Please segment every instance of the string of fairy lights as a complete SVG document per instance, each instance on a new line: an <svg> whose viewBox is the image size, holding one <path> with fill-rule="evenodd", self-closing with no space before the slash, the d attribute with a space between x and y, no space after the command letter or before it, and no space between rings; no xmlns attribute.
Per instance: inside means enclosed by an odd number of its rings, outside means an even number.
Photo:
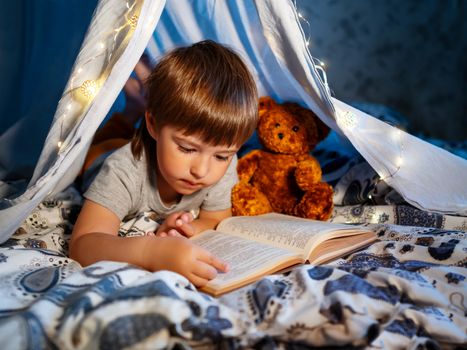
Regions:
<svg viewBox="0 0 467 350"><path fill-rule="evenodd" d="M403 156L404 149L404 145L402 141L402 131L394 126L394 130L392 133L392 137L395 142L398 146L399 150L399 154L395 160L395 170L391 170L387 168L387 175L382 177L378 174L379 178L376 180L375 189L381 182L385 182L389 179L394 177L399 171L404 163ZM368 197L371 201L372 197L372 192L368 192Z"/></svg>
<svg viewBox="0 0 467 350"><path fill-rule="evenodd" d="M311 45L311 24L298 8L296 1L297 0L293 0L293 4L296 12L301 24L304 24L305 24L306 30L304 30L303 25L301 26L303 31L305 35L305 43L309 49ZM326 63L321 60L311 55L310 55L312 59L316 69L325 87L330 91L329 88L326 72Z"/></svg>
<svg viewBox="0 0 467 350"><path fill-rule="evenodd" d="M394 126L394 130L391 135L396 144L399 146L399 154L395 161L396 169L393 171L388 170L388 174L384 177L380 177L378 181L384 181L394 176L401 168L404 163L403 158L404 145L402 141L402 131Z"/></svg>
<svg viewBox="0 0 467 350"><path fill-rule="evenodd" d="M137 0L127 1L125 5L125 11L118 26L106 32L102 33L94 49L96 53L73 69L67 88L59 102L59 106L63 101L67 101L66 106L62 107L63 113L59 116L60 128L60 136L57 145L57 153L60 153L65 147L64 141L65 135L65 124L69 124L73 127L77 118L81 116L90 105L99 92L111 71L113 65L111 64L122 44L128 40L132 35L137 25L141 8L141 1ZM103 68L96 74L92 71L96 69L96 61L102 59L99 66Z"/></svg>
<svg viewBox="0 0 467 350"><path fill-rule="evenodd" d="M382 177L380 176L377 182L381 182L393 177L401 168L404 163L403 155L404 151L404 144L402 140L402 130L394 126L391 134L391 138L398 147L398 155L394 162L395 168L394 170L386 169L387 175ZM347 111L343 114L337 113L338 124L342 128L350 131L358 125L358 118L353 112ZM370 200L372 195L369 195Z"/></svg>
<svg viewBox="0 0 467 350"><path fill-rule="evenodd" d="M391 135L392 139L397 146L398 144L399 153L394 162L395 168L394 170L387 169L387 175L383 176L379 175L378 183L393 177L399 172L404 163L403 155L404 151L404 145L402 141L402 131L396 127L393 127L393 131ZM293 0L293 4L301 25L303 31L305 35L305 41L308 49L311 47L311 25L309 21L298 8L296 0ZM355 127L357 123L357 116L349 111L346 111L343 115L338 113L335 115L339 120L339 124L340 126L349 130ZM324 85L330 93L326 72L326 64L321 60L311 55L310 55ZM369 198L371 199L371 194L369 194Z"/></svg>
<svg viewBox="0 0 467 350"><path fill-rule="evenodd" d="M66 148L65 140L68 135L70 130L76 125L76 121L84 114L98 94L120 54L119 50L124 50L126 46L126 42L131 38L138 23L141 11L143 0L129 0L125 2L125 8L122 13L121 20L118 26L100 35L100 40L97 41L97 47L91 48L84 46L87 51L96 51L94 55L82 62L77 66L73 67L71 76L65 91L58 103L57 112L59 116L54 120L54 123L60 123L60 134L59 139L56 145L58 155ZM4 205L11 206L14 201L9 198L5 197L0 199L0 209ZM94 71L97 67L103 67L96 74ZM153 19L149 19L146 30ZM101 63L96 61L104 56ZM77 63L80 58L78 55ZM68 127L69 130L63 130ZM51 189L48 194L52 193Z"/></svg>

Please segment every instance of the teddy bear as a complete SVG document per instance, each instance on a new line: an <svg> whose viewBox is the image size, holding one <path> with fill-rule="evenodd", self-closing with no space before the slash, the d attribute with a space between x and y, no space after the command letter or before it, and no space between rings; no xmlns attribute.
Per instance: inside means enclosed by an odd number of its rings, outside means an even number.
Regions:
<svg viewBox="0 0 467 350"><path fill-rule="evenodd" d="M333 188L328 184L321 181L322 172L319 163L310 153L319 141L323 140L329 133L329 128L311 111L295 103L276 103L271 97L261 97L259 103L259 120L257 128L257 134L264 149L252 151L239 159L237 169L239 177L239 181L232 190L232 215L246 215L251 216L274 212L301 217L319 220L327 220L331 215L333 208Z"/></svg>

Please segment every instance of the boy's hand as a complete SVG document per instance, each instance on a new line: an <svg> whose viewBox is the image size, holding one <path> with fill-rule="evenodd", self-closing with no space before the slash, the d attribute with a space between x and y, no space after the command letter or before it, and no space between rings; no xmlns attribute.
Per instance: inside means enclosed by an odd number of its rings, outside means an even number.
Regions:
<svg viewBox="0 0 467 350"><path fill-rule="evenodd" d="M150 270L154 271L163 270L170 270L181 274L187 278L195 285L199 287L204 285L210 280L217 276L217 272L227 272L228 268L227 264L216 257L204 249L181 237L167 237L163 239L154 238L154 244L149 244L143 253L143 258Z"/></svg>
<svg viewBox="0 0 467 350"><path fill-rule="evenodd" d="M187 212L177 212L169 215L158 229L156 232L156 236L163 237L172 236L170 237L184 236L188 238L194 235L195 229L192 224L193 218L192 214Z"/></svg>

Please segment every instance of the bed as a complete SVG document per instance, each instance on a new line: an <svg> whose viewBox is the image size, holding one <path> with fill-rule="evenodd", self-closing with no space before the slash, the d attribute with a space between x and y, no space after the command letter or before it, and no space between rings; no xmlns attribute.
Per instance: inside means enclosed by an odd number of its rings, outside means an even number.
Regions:
<svg viewBox="0 0 467 350"><path fill-rule="evenodd" d="M452 349L465 347L467 322L466 281L467 269L466 218L424 212L405 204L380 205L363 202L355 180L337 183L334 188L342 190L342 183L347 183L346 204L336 205L331 221L364 224L375 230L380 241L363 250L323 266L300 266L286 273L268 276L251 285L216 298L199 292L183 276L167 271L152 273L124 263L100 262L84 268L67 256L68 244L74 220L80 208L82 198L77 188L71 187L52 200L42 202L10 239L0 247L0 349L98 349L215 348L305 348L430 349ZM143 213L121 227L120 235L142 235L152 219L149 213Z"/></svg>

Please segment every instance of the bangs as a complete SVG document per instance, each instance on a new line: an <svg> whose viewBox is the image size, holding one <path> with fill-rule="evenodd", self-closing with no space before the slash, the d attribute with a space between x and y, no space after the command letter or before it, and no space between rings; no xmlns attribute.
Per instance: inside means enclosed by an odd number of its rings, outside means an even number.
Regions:
<svg viewBox="0 0 467 350"><path fill-rule="evenodd" d="M248 104L244 102L239 106L231 102L219 101L213 101L209 99L200 99L191 98L187 100L178 100L180 102L170 115L170 122L165 124L169 124L180 130L185 134L189 134L198 135L203 142L212 145L239 146L245 142L253 133L257 125L258 115L257 103L253 96Z"/></svg>
<svg viewBox="0 0 467 350"><path fill-rule="evenodd" d="M256 86L253 78L245 65L237 54L225 47L210 41L205 41L186 48L177 49L161 60L147 81L148 90L148 108L155 120L155 124L157 128L169 125L181 130L185 134L197 134L203 142L213 145L240 146L254 133L258 119L258 100Z"/></svg>

